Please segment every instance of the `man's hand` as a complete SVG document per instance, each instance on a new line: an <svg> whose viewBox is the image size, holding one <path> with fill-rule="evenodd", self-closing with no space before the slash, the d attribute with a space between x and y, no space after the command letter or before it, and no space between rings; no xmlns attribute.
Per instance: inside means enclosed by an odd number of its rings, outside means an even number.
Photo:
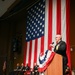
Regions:
<svg viewBox="0 0 75 75"><path fill-rule="evenodd" d="M52 44L48 45L53 48L54 48L54 45Z"/></svg>

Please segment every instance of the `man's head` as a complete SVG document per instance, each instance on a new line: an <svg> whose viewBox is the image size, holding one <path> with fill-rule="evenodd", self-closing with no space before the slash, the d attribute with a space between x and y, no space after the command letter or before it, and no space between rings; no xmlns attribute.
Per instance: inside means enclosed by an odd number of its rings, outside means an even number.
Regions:
<svg viewBox="0 0 75 75"><path fill-rule="evenodd" d="M18 64L17 62L17 66L20 66L19 62Z"/></svg>
<svg viewBox="0 0 75 75"><path fill-rule="evenodd" d="M57 34L55 38L57 44L60 40L62 40L62 36L59 34Z"/></svg>
<svg viewBox="0 0 75 75"><path fill-rule="evenodd" d="M21 62L21 66L24 66L23 62L22 64Z"/></svg>

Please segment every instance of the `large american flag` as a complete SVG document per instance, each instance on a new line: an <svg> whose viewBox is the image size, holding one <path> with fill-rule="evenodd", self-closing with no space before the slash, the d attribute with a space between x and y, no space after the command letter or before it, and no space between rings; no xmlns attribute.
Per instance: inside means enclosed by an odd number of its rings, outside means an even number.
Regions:
<svg viewBox="0 0 75 75"><path fill-rule="evenodd" d="M38 58L40 53L42 52L43 54L46 50L50 49L50 46L49 45L53 42L55 42L55 38L56 34L61 34L62 36L62 40L64 40L67 44L67 51L66 51L68 58L68 64L70 67L70 51L69 36L69 25L70 19L69 21L70 17L69 19L70 14L69 11L70 13L69 8L70 8L69 5L69 3L70 5L69 0L41 0L35 4L27 10L27 19L26 23L27 21L26 26L26 43L25 47L26 46L24 54L24 61L25 65L27 63L29 64L31 68L33 68L33 64L35 63L39 64L39 58Z"/></svg>

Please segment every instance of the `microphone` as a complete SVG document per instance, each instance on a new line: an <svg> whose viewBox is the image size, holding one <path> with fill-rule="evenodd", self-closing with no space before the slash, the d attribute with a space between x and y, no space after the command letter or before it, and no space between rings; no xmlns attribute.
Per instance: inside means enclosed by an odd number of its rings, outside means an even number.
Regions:
<svg viewBox="0 0 75 75"><path fill-rule="evenodd" d="M53 41L50 45L52 48L54 43L54 42Z"/></svg>
<svg viewBox="0 0 75 75"><path fill-rule="evenodd" d="M54 44L54 42L51 43Z"/></svg>

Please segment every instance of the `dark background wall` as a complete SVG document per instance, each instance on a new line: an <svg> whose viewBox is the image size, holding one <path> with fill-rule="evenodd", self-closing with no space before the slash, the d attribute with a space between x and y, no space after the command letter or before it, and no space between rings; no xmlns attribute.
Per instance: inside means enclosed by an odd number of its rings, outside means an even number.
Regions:
<svg viewBox="0 0 75 75"><path fill-rule="evenodd" d="M73 47L73 51L71 51L71 57L72 69L75 69L75 58L74 60L75 54L75 0L71 0L70 3L70 44L72 49Z"/></svg>
<svg viewBox="0 0 75 75"><path fill-rule="evenodd" d="M6 20L0 21L0 72L2 72L2 69L4 60L8 61L7 62L7 72L6 70L7 74L16 67L16 65L19 61L20 65L22 63L24 58L23 59L24 54L25 42L25 34L26 20L26 9L24 9L24 10L10 18ZM75 58L74 60L75 54L75 24L74 26L75 22L75 14L74 16L75 12L75 3L74 5L75 1L73 0L71 0L70 5L70 42L71 46L73 49L73 51L71 51L71 57L72 69L74 69L75 67ZM22 41L20 42L22 47L20 50L20 52L16 51L18 52L14 52L12 49L12 42L14 38L14 37L18 38L18 40ZM22 39L19 39L20 38Z"/></svg>

